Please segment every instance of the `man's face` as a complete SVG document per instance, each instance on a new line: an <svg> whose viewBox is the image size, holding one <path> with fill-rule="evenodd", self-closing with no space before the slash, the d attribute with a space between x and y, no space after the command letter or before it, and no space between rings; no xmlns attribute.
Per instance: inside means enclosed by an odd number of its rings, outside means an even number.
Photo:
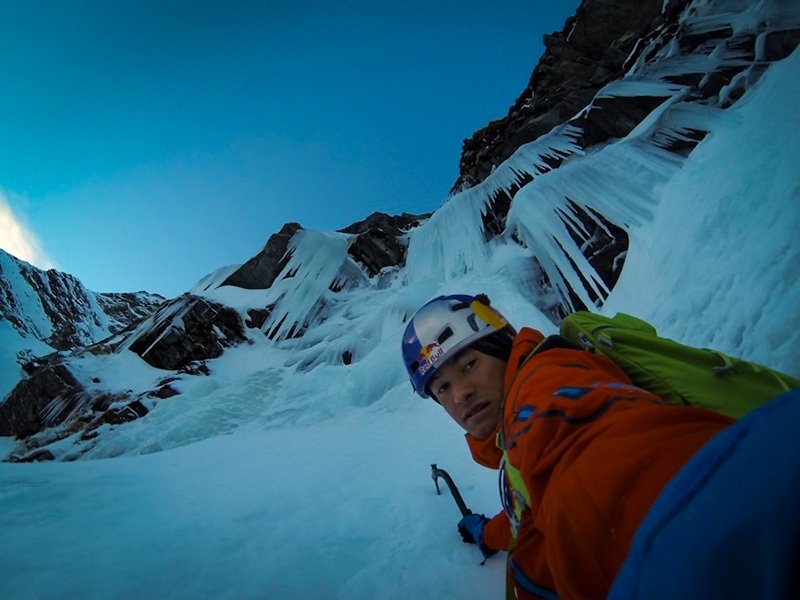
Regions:
<svg viewBox="0 0 800 600"><path fill-rule="evenodd" d="M477 439L485 439L494 433L500 421L502 409L504 376L506 367L506 362L473 349L466 349L439 367L429 383L429 391L460 426Z"/></svg>

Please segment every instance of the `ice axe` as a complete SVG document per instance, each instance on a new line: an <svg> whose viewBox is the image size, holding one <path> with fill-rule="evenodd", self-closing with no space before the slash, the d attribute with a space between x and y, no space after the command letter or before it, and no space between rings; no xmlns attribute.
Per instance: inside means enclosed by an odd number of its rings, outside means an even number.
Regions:
<svg viewBox="0 0 800 600"><path fill-rule="evenodd" d="M472 514L472 512L466 505L457 487L448 473L444 470L438 468L436 464L431 464L431 475L436 487L437 494L441 496L438 480L440 478L444 479L462 515L465 516Z"/></svg>
<svg viewBox="0 0 800 600"><path fill-rule="evenodd" d="M436 464L431 464L431 472L436 488L437 494L441 496L438 480L440 478L444 479L463 517L473 514L471 510L466 505L457 487L448 473L444 470L438 468ZM496 550L488 549L481 541L479 547L484 559L480 565L484 565L489 557L496 553ZM480 542L477 540L472 540L477 544ZM459 530L461 533L461 528L459 525ZM483 515L479 516L484 519ZM464 541L468 541L465 537Z"/></svg>

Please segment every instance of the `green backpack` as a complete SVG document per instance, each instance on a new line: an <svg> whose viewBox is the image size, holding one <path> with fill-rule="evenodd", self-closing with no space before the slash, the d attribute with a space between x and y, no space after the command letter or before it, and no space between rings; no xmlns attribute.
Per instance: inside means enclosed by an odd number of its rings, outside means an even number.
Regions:
<svg viewBox="0 0 800 600"><path fill-rule="evenodd" d="M697 406L713 410L737 419L771 399L799 386L800 380L765 367L731 357L713 350L690 347L659 336L651 325L635 317L621 313L611 318L587 312L578 312L568 315L561 323L560 334L583 349L607 356L623 369L635 385L660 396L667 404Z"/></svg>

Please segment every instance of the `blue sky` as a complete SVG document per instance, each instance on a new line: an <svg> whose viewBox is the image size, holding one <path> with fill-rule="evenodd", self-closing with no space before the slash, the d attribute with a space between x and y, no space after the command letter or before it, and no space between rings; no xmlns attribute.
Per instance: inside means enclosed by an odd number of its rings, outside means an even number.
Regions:
<svg viewBox="0 0 800 600"><path fill-rule="evenodd" d="M205 274L223 265L245 262L288 220L309 228L337 230L376 212L428 212L441 205L457 176L462 141L491 120L502 117L524 88L542 52L542 34L561 29L580 2L508 1L489 8L485 2L265 1L31 1L6 5L0 28L0 107L0 246L41 267L54 267L78 276L93 291L150 291L172 296L182 293Z"/></svg>

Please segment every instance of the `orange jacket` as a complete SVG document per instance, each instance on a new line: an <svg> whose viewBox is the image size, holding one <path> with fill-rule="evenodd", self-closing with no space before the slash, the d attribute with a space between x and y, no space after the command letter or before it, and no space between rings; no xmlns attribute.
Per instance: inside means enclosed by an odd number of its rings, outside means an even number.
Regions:
<svg viewBox="0 0 800 600"><path fill-rule="evenodd" d="M604 599L627 553L638 525L666 483L707 440L733 421L728 417L699 408L665 406L658 397L634 386L618 366L604 357L579 350L556 348L539 353L524 362L543 337L538 331L523 329L516 338L505 376L505 401L502 424L510 463L520 470L532 502L523 514L515 546L509 558L509 574L519 598L559 597L563 600ZM484 527L484 543L495 549L507 548L510 538L509 519L501 512ZM476 462L497 469L503 452L493 447L494 437L482 441L466 436Z"/></svg>

